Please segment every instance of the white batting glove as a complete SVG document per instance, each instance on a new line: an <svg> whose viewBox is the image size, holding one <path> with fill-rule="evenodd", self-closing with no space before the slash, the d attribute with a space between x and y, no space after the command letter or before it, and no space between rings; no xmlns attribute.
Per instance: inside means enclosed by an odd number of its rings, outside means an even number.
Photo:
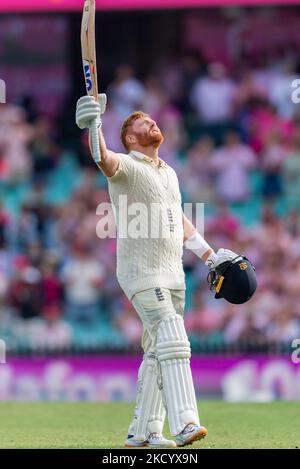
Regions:
<svg viewBox="0 0 300 469"><path fill-rule="evenodd" d="M213 269L228 261L231 261L239 256L239 255L230 250L221 248L216 252L218 253L212 253L207 259L205 263L209 268L209 269Z"/></svg>
<svg viewBox="0 0 300 469"><path fill-rule="evenodd" d="M81 129L90 128L93 121L96 119L98 124L98 127L102 125L101 116L105 111L106 107L107 98L105 94L99 94L97 102L93 96L84 96L80 98L77 102L76 111L76 122L77 126Z"/></svg>
<svg viewBox="0 0 300 469"><path fill-rule="evenodd" d="M107 101L107 97L105 93L100 93L102 94L98 94L98 100L100 107L100 115L104 114L104 113L106 109Z"/></svg>

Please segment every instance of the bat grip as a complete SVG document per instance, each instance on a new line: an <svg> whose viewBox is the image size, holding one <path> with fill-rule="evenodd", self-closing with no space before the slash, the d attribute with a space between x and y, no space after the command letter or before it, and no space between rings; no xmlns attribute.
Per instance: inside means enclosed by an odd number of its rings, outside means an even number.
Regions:
<svg viewBox="0 0 300 469"><path fill-rule="evenodd" d="M99 141L99 137L97 121L98 120L94 119L90 128L91 132L91 137L93 160L97 163L101 161L101 157Z"/></svg>

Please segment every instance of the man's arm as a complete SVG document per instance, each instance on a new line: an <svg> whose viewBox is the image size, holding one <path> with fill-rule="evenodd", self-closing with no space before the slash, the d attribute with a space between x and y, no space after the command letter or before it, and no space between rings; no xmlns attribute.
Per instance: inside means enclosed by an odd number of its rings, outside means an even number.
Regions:
<svg viewBox="0 0 300 469"><path fill-rule="evenodd" d="M84 96L79 99L77 103L76 114L76 123L80 129L90 128L93 121L97 119L99 132L99 143L101 160L100 162L95 159L92 152L91 137L91 131L89 134L89 145L91 153L97 165L107 177L112 177L118 169L120 160L118 154L112 151L107 149L101 126L102 124L100 115L104 113L106 106L106 94L98 94L98 101L92 96Z"/></svg>
<svg viewBox="0 0 300 469"><path fill-rule="evenodd" d="M107 148L104 136L101 127L99 127L99 145L100 149L101 161L96 163L98 167L99 167L106 177L113 177L116 172L119 166L120 158L118 154L108 149ZM91 131L89 134L89 144L91 153L92 155L91 136Z"/></svg>
<svg viewBox="0 0 300 469"><path fill-rule="evenodd" d="M183 214L183 220L184 242L186 248L194 252L205 264L209 269L207 280L210 286L210 290L215 290L215 299L224 298L231 303L236 304L244 303L250 299L255 291L257 286L257 281L255 275L255 269L245 256L241 256L230 250L221 248L216 253L207 243L197 230L190 220ZM241 270L231 270L234 263L244 259L243 263L239 262L238 266L246 265L247 271Z"/></svg>
<svg viewBox="0 0 300 469"><path fill-rule="evenodd" d="M209 269L213 269L225 262L230 261L239 256L232 251L227 249L220 248L216 253L205 240L200 234L190 220L183 214L183 220L184 242L185 247L195 253L205 264Z"/></svg>
<svg viewBox="0 0 300 469"><path fill-rule="evenodd" d="M183 222L184 242L186 243L186 247L191 249L197 255L201 258L203 262L206 262L209 257L213 254L215 254L214 251L207 243L204 239L198 232L196 228L190 220L186 217L183 212Z"/></svg>

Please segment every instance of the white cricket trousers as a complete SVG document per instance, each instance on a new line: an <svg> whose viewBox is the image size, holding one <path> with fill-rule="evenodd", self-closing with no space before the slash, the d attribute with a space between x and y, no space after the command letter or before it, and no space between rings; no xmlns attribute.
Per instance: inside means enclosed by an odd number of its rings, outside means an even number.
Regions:
<svg viewBox="0 0 300 469"><path fill-rule="evenodd" d="M142 346L144 353L144 358L139 370L137 397L134 417L129 427L128 433L143 441L152 432L162 433L165 415L167 411L171 434L176 435L189 423L200 425L189 360L190 356L190 345L184 327L183 320L185 301L185 290L172 290L158 287L142 291L134 295L131 301L143 324Z"/></svg>
<svg viewBox="0 0 300 469"><path fill-rule="evenodd" d="M159 322L171 313L178 314L183 318L184 314L185 300L185 290L173 290L162 288L155 288L153 289L145 290L135 294L131 301L143 324L142 346L144 353L153 353L156 355L157 330Z"/></svg>

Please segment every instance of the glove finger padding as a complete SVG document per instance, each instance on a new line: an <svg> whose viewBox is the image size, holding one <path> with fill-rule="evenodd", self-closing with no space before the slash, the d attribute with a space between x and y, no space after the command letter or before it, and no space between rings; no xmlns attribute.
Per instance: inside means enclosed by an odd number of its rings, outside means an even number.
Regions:
<svg viewBox="0 0 300 469"><path fill-rule="evenodd" d="M78 105L78 106L76 109L76 111L77 113L83 111L87 112L90 111L97 111L100 115L100 107L99 103L95 101L95 102L92 103L90 102Z"/></svg>
<svg viewBox="0 0 300 469"><path fill-rule="evenodd" d="M100 114L103 114L105 112L107 103L107 97L105 93L100 93L102 94L98 94L98 101L100 108Z"/></svg>
<svg viewBox="0 0 300 469"><path fill-rule="evenodd" d="M76 122L86 121L90 121L99 117L99 111L94 109L89 110L83 109L76 113Z"/></svg>
<svg viewBox="0 0 300 469"><path fill-rule="evenodd" d="M95 100L93 96L83 96L77 101L76 114L76 124L80 129L89 128L94 120L100 120L100 106L99 102Z"/></svg>
<svg viewBox="0 0 300 469"><path fill-rule="evenodd" d="M93 96L85 95L81 97L80 97L77 102L77 107L82 106L89 103L95 103L99 104L95 99Z"/></svg>
<svg viewBox="0 0 300 469"><path fill-rule="evenodd" d="M76 114L77 116L93 114L93 115L96 114L97 116L100 115L98 107L93 106L91 107L81 107L77 109Z"/></svg>
<svg viewBox="0 0 300 469"><path fill-rule="evenodd" d="M216 264L216 266L226 261L230 261L234 259L239 256L239 255L232 251L228 249L221 248L217 251L218 261Z"/></svg>

